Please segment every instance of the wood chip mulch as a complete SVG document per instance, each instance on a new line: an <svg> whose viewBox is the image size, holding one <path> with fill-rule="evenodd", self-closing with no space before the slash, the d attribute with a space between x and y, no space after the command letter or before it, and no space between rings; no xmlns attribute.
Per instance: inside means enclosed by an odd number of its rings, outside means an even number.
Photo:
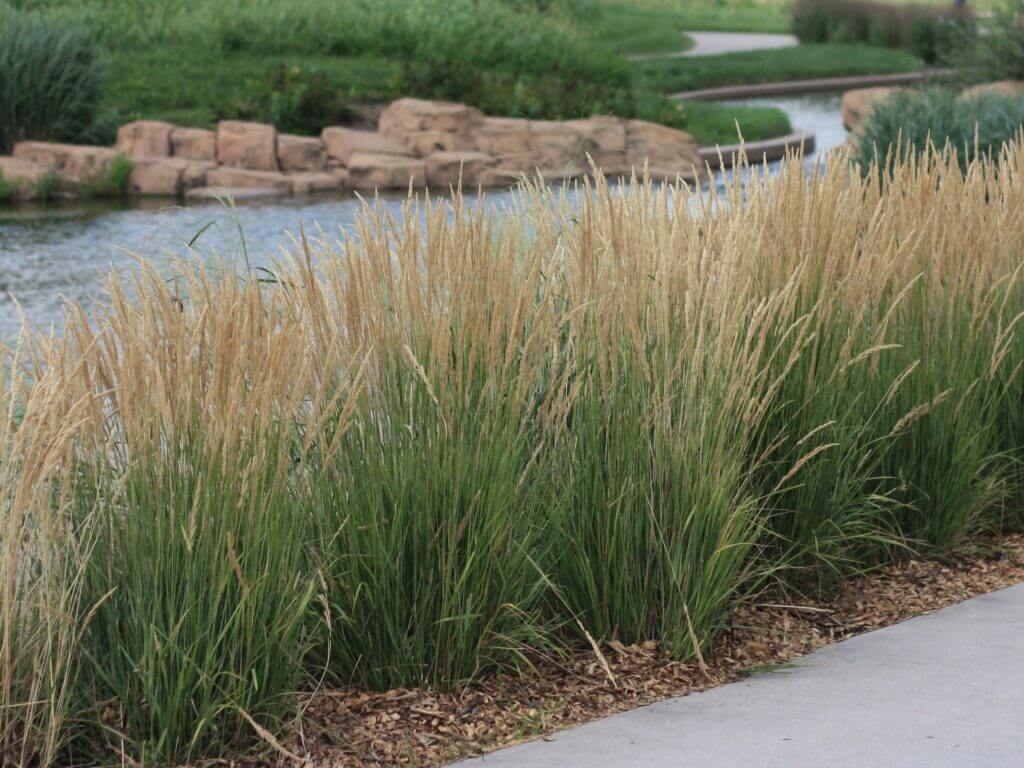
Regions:
<svg viewBox="0 0 1024 768"><path fill-rule="evenodd" d="M830 643L935 610L987 592L1024 581L1024 535L1014 535L986 542L974 551L941 561L907 561L845 584L834 599L824 604L794 606L763 602L738 609L728 630L701 663L677 663L665 657L654 643L627 647L614 642L603 645L600 652L580 653L556 664L541 666L526 679L497 675L458 693L417 690L368 691L352 689L319 692L310 699L293 736L275 748L273 763L294 764L284 753L302 756L302 764L318 768L362 768L370 766L434 766L544 735L574 725L670 697L706 690L767 669Z"/></svg>

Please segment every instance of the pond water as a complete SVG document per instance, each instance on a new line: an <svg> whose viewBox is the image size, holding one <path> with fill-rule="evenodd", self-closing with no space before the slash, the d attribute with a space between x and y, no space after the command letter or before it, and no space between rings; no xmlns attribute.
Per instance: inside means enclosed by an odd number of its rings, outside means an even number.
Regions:
<svg viewBox="0 0 1024 768"><path fill-rule="evenodd" d="M217 202L185 207L149 203L76 205L0 211L0 339L11 337L21 325L20 312L31 324L47 328L60 319L65 298L87 301L101 296L104 277L110 270L127 270L138 255L163 264L189 253L188 244L198 235L192 251L203 256L242 259L243 250L251 266L267 265L300 229L332 238L355 221L360 204L354 196L282 200L245 203L231 209ZM845 142L846 133L841 124L839 95L817 95L747 100L738 103L778 106L788 112L794 127L815 132L818 151L807 162L817 162L824 152ZM512 192L487 192L485 204L499 212L513 204ZM384 198L384 205L398 210L405 195Z"/></svg>

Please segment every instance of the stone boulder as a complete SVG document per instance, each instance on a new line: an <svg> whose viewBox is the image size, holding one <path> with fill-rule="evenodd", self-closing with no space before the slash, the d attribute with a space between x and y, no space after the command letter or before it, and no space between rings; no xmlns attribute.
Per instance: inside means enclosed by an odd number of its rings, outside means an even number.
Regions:
<svg viewBox="0 0 1024 768"><path fill-rule="evenodd" d="M404 98L393 102L382 112L379 122L380 133L385 137L402 140L410 134L425 131L433 131L451 133L469 133L484 122L483 113L478 109L454 102L433 101L411 98Z"/></svg>
<svg viewBox="0 0 1024 768"><path fill-rule="evenodd" d="M484 123L485 119L481 110L458 103L405 98L393 102L382 112L379 123L380 133L385 137L399 141L417 156L424 157L439 151L469 151L476 147L471 137L473 131Z"/></svg>
<svg viewBox="0 0 1024 768"><path fill-rule="evenodd" d="M5 185L12 184L17 188L14 193L15 199L30 200L35 197L39 182L49 173L53 173L46 166L23 158L4 156L0 156L0 175Z"/></svg>
<svg viewBox="0 0 1024 768"><path fill-rule="evenodd" d="M703 167L697 144L689 133L662 125L639 120L629 120L626 125L626 155L627 167L621 170L626 173L635 171L639 177L645 170L653 180L674 181L679 177L692 181L702 173Z"/></svg>
<svg viewBox="0 0 1024 768"><path fill-rule="evenodd" d="M440 152L467 152L475 149L475 142L470 133L459 133L439 131L422 131L408 134L404 144L416 157L425 157Z"/></svg>
<svg viewBox="0 0 1024 768"><path fill-rule="evenodd" d="M210 130L191 128L175 128L170 133L171 152L172 156L202 161L216 162L216 133Z"/></svg>
<svg viewBox="0 0 1024 768"><path fill-rule="evenodd" d="M316 172L301 172L289 174L289 178L292 184L292 190L294 194L308 194L327 191L335 191L341 189L344 183L345 177L325 171Z"/></svg>
<svg viewBox="0 0 1024 768"><path fill-rule="evenodd" d="M891 86L874 87L849 90L843 94L842 103L842 119L844 127L850 131L854 131L861 126L875 107L897 93L906 92L906 88Z"/></svg>
<svg viewBox="0 0 1024 768"><path fill-rule="evenodd" d="M148 196L179 196L190 189L203 186L207 183L208 173L217 167L215 163L170 157L172 158L147 158L134 161L128 187L129 193Z"/></svg>
<svg viewBox="0 0 1024 768"><path fill-rule="evenodd" d="M368 153L355 153L350 157L348 165L349 183L353 188L365 190L380 189L400 189L410 187L423 187L426 183L426 163L416 158Z"/></svg>
<svg viewBox="0 0 1024 768"><path fill-rule="evenodd" d="M994 94L1014 98L1024 98L1024 81L1014 80L999 81L971 86L963 90L959 98L966 99L978 96L984 94Z"/></svg>
<svg viewBox="0 0 1024 768"><path fill-rule="evenodd" d="M325 146L322 140L316 137L307 137L284 134L279 134L277 140L277 155L281 171L308 172L324 171L327 166L327 155Z"/></svg>
<svg viewBox="0 0 1024 768"><path fill-rule="evenodd" d="M241 121L222 121L218 123L216 139L216 160L221 165L257 171L277 171L279 167L277 155L277 132L273 125Z"/></svg>
<svg viewBox="0 0 1024 768"><path fill-rule="evenodd" d="M156 158L169 157L171 153L171 144L170 137L175 128L173 124L161 121L141 120L124 124L117 130L116 149L131 159L146 158Z"/></svg>
<svg viewBox="0 0 1024 768"><path fill-rule="evenodd" d="M12 153L14 157L42 165L49 171L57 173L69 180L77 182L94 178L102 174L121 153L112 148L33 141L16 142Z"/></svg>
<svg viewBox="0 0 1024 768"><path fill-rule="evenodd" d="M206 176L206 184L211 187L236 188L259 188L272 189L290 192L293 187L290 178L284 174L274 171L263 171L224 166L220 166L209 171Z"/></svg>
<svg viewBox="0 0 1024 768"><path fill-rule="evenodd" d="M579 131L578 127L566 122L544 121L534 121L516 118L488 118L473 134L478 151L493 156L495 170L509 171L514 174L552 171L563 177L580 174L586 166L587 153L596 151L597 145Z"/></svg>
<svg viewBox="0 0 1024 768"><path fill-rule="evenodd" d="M483 181L485 171L489 169L493 161L491 156L477 152L455 151L439 151L426 158L426 178L429 186L442 191L461 185L465 190L475 187Z"/></svg>
<svg viewBox="0 0 1024 768"><path fill-rule="evenodd" d="M564 123L580 137L580 149L586 152L600 171L607 173L617 173L627 167L627 134L626 123L624 119L608 116L597 116L592 118L569 121Z"/></svg>
<svg viewBox="0 0 1024 768"><path fill-rule="evenodd" d="M412 152L402 143L394 139L386 138L377 132L338 127L328 127L323 130L321 137L326 147L328 157L341 163L341 167L347 167L351 156L356 153L367 154L405 156L412 156Z"/></svg>

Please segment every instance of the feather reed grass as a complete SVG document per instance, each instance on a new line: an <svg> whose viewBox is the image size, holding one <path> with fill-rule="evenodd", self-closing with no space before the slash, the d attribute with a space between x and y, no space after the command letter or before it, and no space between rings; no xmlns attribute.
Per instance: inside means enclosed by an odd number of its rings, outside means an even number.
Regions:
<svg viewBox="0 0 1024 768"><path fill-rule="evenodd" d="M1024 147L962 165L952 150L898 158L863 175L840 156L814 171L798 163L706 195L684 187L592 182L572 198L528 185L515 212L500 218L462 202L411 201L400 217L371 206L339 244L300 239L267 280L181 265L169 281L143 262L129 281L111 279L107 304L93 313L71 306L61 337L25 339L11 360L0 451L3 601L3 749L17 763L62 756L164 763L218 755L280 727L291 713L288 695L321 679L376 688L459 685L597 641L658 642L678 659L700 658L737 602L762 589L815 593L909 552L947 552L986 532L1019 526L1024 400L1020 323L1024 312Z"/></svg>

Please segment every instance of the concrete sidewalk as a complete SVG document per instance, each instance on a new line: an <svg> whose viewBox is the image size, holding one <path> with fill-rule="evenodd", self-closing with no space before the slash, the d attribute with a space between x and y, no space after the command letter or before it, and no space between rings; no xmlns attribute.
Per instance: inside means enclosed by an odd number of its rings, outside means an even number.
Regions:
<svg viewBox="0 0 1024 768"><path fill-rule="evenodd" d="M555 734L552 742L536 741L459 764L467 768L697 768L701 767L879 768L974 766L989 768L1019 768L1024 765L1024 585L1019 585L824 648L781 669L703 693L672 699Z"/></svg>
<svg viewBox="0 0 1024 768"><path fill-rule="evenodd" d="M799 41L792 34L703 31L690 31L685 34L693 41L692 46L678 51L628 55L631 60L638 61L669 58L696 57L721 54L774 49L798 45Z"/></svg>

